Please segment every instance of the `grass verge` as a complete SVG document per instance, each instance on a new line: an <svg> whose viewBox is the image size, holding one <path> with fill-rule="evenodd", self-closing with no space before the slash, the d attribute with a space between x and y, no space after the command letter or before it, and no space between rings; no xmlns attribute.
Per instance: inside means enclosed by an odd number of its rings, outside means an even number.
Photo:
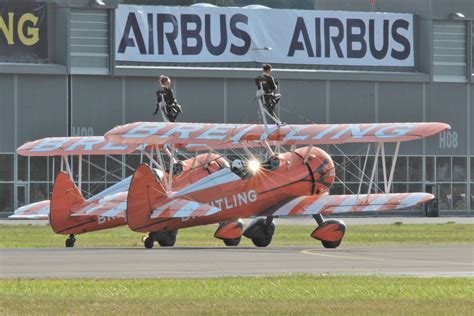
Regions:
<svg viewBox="0 0 474 316"><path fill-rule="evenodd" d="M344 245L396 244L474 244L474 225L447 223L445 224L413 224L371 225L358 225L348 226L343 242ZM48 226L26 225L0 225L0 248L39 248L64 247L65 235L55 235ZM76 247L142 247L141 234L130 231L127 226L118 228L84 234L77 237ZM278 225L271 246L312 246L319 245L319 242L310 237L310 233L314 230L315 226L302 226ZM184 229L179 231L176 246L223 246L223 242L212 237L217 225L211 225ZM244 237L240 246L252 246L251 241Z"/></svg>
<svg viewBox="0 0 474 316"><path fill-rule="evenodd" d="M79 314L121 315L182 314L204 315L213 314L279 315L310 314L401 314L467 315L471 313L474 302L474 283L472 278L427 278L405 277L349 276L309 275L289 276L255 277L235 277L211 279L168 279L146 280L24 280L0 280L0 313L5 315L60 314L74 315Z"/></svg>

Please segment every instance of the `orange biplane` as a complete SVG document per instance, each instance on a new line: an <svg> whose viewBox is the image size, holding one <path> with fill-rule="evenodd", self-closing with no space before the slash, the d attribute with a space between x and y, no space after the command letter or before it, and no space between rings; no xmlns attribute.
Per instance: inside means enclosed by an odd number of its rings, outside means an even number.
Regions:
<svg viewBox="0 0 474 316"><path fill-rule="evenodd" d="M339 213L391 210L410 207L430 201L434 196L427 193L390 193L394 170L401 142L415 140L434 135L450 128L446 123L408 123L279 125L138 122L117 127L105 134L107 141L122 145L162 147L166 145L173 151L180 147L189 150L211 149L216 150L241 148L249 155L245 160L233 160L231 168L223 168L188 185L179 187L163 179L150 166L143 164L138 167L130 182L125 213L128 226L135 231L149 233L144 240L145 248L151 248L156 240L165 233L175 236L178 229L194 226L218 223L219 227L214 236L230 246L238 245L242 235L251 239L256 246L264 247L270 244L275 230L274 217L313 216L318 224L311 236L321 241L324 247L335 248L339 246L345 233L345 224L339 220L324 220L323 215ZM330 155L314 145L347 143L368 143L368 148L357 195L330 195L329 190L335 179L335 167ZM53 209L65 209L80 203L71 192L71 184L67 176L59 174L54 186L51 204ZM382 160L384 189L382 193L374 193L374 179L379 156ZM384 143L396 143L391 167L386 166ZM376 144L374 165L368 177L365 170L372 142ZM254 158L250 149L255 147L266 148L266 158L259 160ZM244 231L241 218L257 217ZM360 189L364 178L369 180L367 193L361 193ZM289 146L289 151L282 153L284 146ZM106 211L102 216L109 216Z"/></svg>
<svg viewBox="0 0 474 316"><path fill-rule="evenodd" d="M57 175L52 193L53 199L34 203L19 208L10 218L15 219L48 219L54 232L58 234L70 235L66 242L66 247L73 247L75 242L75 235L90 232L126 225L125 213L127 202L127 196L131 177L126 178L86 200L81 193L82 171L82 157L88 155L113 155L130 154L141 149L145 156L149 157L151 162L156 163L153 152L148 152L144 146L114 144L105 140L104 137L53 137L27 143L16 150L19 154L25 156L61 156L61 172ZM174 160L173 172L169 174L163 166L154 171L161 181L168 181L178 188L182 188L212 173L228 166L227 161L216 154L202 154L187 160L181 161ZM78 156L78 166L77 170L78 184L74 184L73 169L69 162L69 156ZM161 245L170 245L174 243L167 232L156 238ZM56 191L61 189L60 194Z"/></svg>

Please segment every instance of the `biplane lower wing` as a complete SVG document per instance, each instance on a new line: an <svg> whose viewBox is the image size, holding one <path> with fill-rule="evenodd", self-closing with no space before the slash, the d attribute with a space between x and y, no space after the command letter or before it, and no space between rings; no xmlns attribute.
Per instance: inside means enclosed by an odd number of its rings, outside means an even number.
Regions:
<svg viewBox="0 0 474 316"><path fill-rule="evenodd" d="M304 196L296 198L285 204L274 212L273 216L283 217L298 216L304 216L320 214L324 215L340 213L395 210L407 208L422 204L434 199L434 195L427 193L393 193L391 194L379 194L341 195L327 195Z"/></svg>
<svg viewBox="0 0 474 316"><path fill-rule="evenodd" d="M13 215L9 216L10 219L39 220L47 220L49 215L50 209L50 201L48 200L41 201L26 205L21 207L17 209Z"/></svg>

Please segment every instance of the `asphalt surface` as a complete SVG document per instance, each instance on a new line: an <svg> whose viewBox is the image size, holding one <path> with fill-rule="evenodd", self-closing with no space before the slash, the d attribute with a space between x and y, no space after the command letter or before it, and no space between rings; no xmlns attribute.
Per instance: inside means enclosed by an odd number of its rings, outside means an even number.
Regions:
<svg viewBox="0 0 474 316"><path fill-rule="evenodd" d="M474 245L449 245L445 246L342 246L337 249L326 249L319 247L283 247L255 248L251 247L223 248L156 248L149 250L137 248L126 249L0 249L0 278L143 278L243 276L296 273L333 274L415 275L420 276L467 276L474 277Z"/></svg>

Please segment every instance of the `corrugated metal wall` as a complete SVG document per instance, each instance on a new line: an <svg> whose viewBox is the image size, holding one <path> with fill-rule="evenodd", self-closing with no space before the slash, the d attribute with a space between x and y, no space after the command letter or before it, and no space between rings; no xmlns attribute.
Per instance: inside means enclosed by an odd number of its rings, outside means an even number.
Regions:
<svg viewBox="0 0 474 316"><path fill-rule="evenodd" d="M109 10L77 9L71 9L70 30L71 67L73 73L83 73L88 70L90 71L94 67L97 71L107 73L109 66L110 50L109 27Z"/></svg>

